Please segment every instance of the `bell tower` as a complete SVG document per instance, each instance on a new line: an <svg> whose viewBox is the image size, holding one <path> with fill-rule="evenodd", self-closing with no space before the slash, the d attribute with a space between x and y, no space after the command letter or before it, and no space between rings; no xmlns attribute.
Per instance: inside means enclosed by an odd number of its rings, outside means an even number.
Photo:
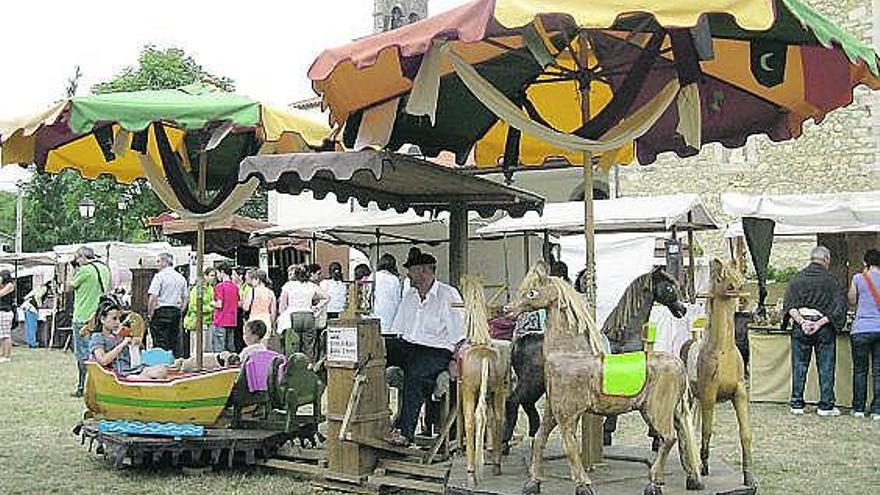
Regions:
<svg viewBox="0 0 880 495"><path fill-rule="evenodd" d="M428 16L428 0L374 0L374 32L382 32L397 28L423 19Z"/></svg>

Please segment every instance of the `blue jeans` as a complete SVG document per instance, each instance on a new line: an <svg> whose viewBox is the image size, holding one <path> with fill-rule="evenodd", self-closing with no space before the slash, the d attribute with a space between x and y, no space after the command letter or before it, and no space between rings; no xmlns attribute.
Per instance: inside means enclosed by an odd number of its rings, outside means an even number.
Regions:
<svg viewBox="0 0 880 495"><path fill-rule="evenodd" d="M872 366L873 390L871 407L867 412L871 414L880 414L880 331L851 334L851 342L853 366L853 400L852 407L853 411L866 412L865 408L867 400L867 382L868 364L869 358Z"/></svg>
<svg viewBox="0 0 880 495"><path fill-rule="evenodd" d="M37 347L37 338L36 340L38 325L38 313L26 310L24 311L25 325L28 345L31 349Z"/></svg>
<svg viewBox="0 0 880 495"><path fill-rule="evenodd" d="M453 354L447 350L428 347L403 341L402 346L405 354L403 399L398 420L398 424L402 434L410 440L414 438L420 412L425 399L432 393L438 374L447 369Z"/></svg>
<svg viewBox="0 0 880 495"><path fill-rule="evenodd" d="M227 336L227 328L219 326L212 325L210 335L211 333L211 352L218 353L226 350Z"/></svg>
<svg viewBox="0 0 880 495"><path fill-rule="evenodd" d="M78 370L78 379L76 391L82 393L84 389L84 385L86 376L86 369L85 362L88 358L89 354L89 336L84 337L80 336L80 330L86 324L74 322L72 329L72 338Z"/></svg>
<svg viewBox="0 0 880 495"><path fill-rule="evenodd" d="M805 403L803 397L807 374L812 357L814 351L816 356L820 393L819 409L828 410L833 409L835 402L834 386L835 382L836 354L836 332L832 327L826 326L809 336L802 331L799 325L795 325L792 330L791 338L792 374L792 392L790 406L796 408L803 408Z"/></svg>

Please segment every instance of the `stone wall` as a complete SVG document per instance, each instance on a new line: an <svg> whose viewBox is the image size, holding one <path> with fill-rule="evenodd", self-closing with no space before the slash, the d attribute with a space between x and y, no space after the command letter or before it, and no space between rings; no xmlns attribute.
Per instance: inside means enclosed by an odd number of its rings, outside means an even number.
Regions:
<svg viewBox="0 0 880 495"><path fill-rule="evenodd" d="M871 190L880 188L880 161L877 156L880 137L880 98L864 88L856 88L853 105L829 114L821 124L806 123L802 137L788 142L773 143L763 136L752 136L744 149L728 150L716 144L705 147L698 156L682 159L672 154L661 155L654 164L647 166L620 167L620 195L625 196L651 195L677 193L699 193L720 223L732 220L721 212L720 197L722 192L734 191L755 194L789 194ZM810 4L869 45L876 46L880 28L875 20L880 14L880 0L808 0ZM802 265L810 244L797 243L776 243L770 264L781 267ZM701 235L706 252L726 257L727 249L721 233Z"/></svg>

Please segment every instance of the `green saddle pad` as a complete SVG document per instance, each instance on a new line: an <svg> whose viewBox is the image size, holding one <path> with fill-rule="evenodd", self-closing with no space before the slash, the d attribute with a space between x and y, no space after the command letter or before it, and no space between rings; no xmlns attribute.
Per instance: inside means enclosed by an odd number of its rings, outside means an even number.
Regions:
<svg viewBox="0 0 880 495"><path fill-rule="evenodd" d="M619 354L604 354L602 393L607 395L631 397L639 394L645 386L647 373L646 352L634 352Z"/></svg>

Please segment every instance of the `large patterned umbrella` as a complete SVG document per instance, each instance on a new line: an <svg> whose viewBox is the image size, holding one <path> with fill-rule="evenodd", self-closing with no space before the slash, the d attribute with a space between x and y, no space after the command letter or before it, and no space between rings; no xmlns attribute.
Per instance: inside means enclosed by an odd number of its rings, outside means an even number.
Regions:
<svg viewBox="0 0 880 495"><path fill-rule="evenodd" d="M851 103L853 88L860 84L879 87L877 54L819 14L801 0L682 0L663 2L628 0L585 2L578 0L476 0L441 15L323 52L308 72L314 87L330 110L332 123L346 123L345 144L351 147L417 144L429 157L448 149L462 162L474 147L477 166L493 167L499 164L541 165L548 157L562 156L577 164L586 143L544 140L554 132L596 141L634 117L650 117L649 128L634 136L640 163L651 163L660 152L673 151L682 156L695 155L702 143L719 142L731 147L742 145L750 134L765 134L775 141L797 137L806 118L820 121L827 112ZM627 145L606 157L606 163L627 161ZM662 93L671 83L686 89L673 98ZM650 103L664 104L649 113L637 113ZM589 106L580 98L588 86Z"/></svg>
<svg viewBox="0 0 880 495"><path fill-rule="evenodd" d="M172 90L124 92L67 99L39 113L9 122L0 122L0 149L3 164L35 164L40 172L58 173L71 168L90 180L106 174L123 183L145 178L162 201L182 218L195 221L197 225L197 262L199 301L201 297L206 222L229 216L241 207L259 186L256 178L241 185L237 181L238 164L247 156L266 153L303 151L322 145L329 132L327 126L306 115L277 110L244 96L221 91L211 86L198 84ZM197 332L197 356L201 365L201 332ZM207 190L217 191L212 199L208 199ZM201 326L201 312L196 325Z"/></svg>

